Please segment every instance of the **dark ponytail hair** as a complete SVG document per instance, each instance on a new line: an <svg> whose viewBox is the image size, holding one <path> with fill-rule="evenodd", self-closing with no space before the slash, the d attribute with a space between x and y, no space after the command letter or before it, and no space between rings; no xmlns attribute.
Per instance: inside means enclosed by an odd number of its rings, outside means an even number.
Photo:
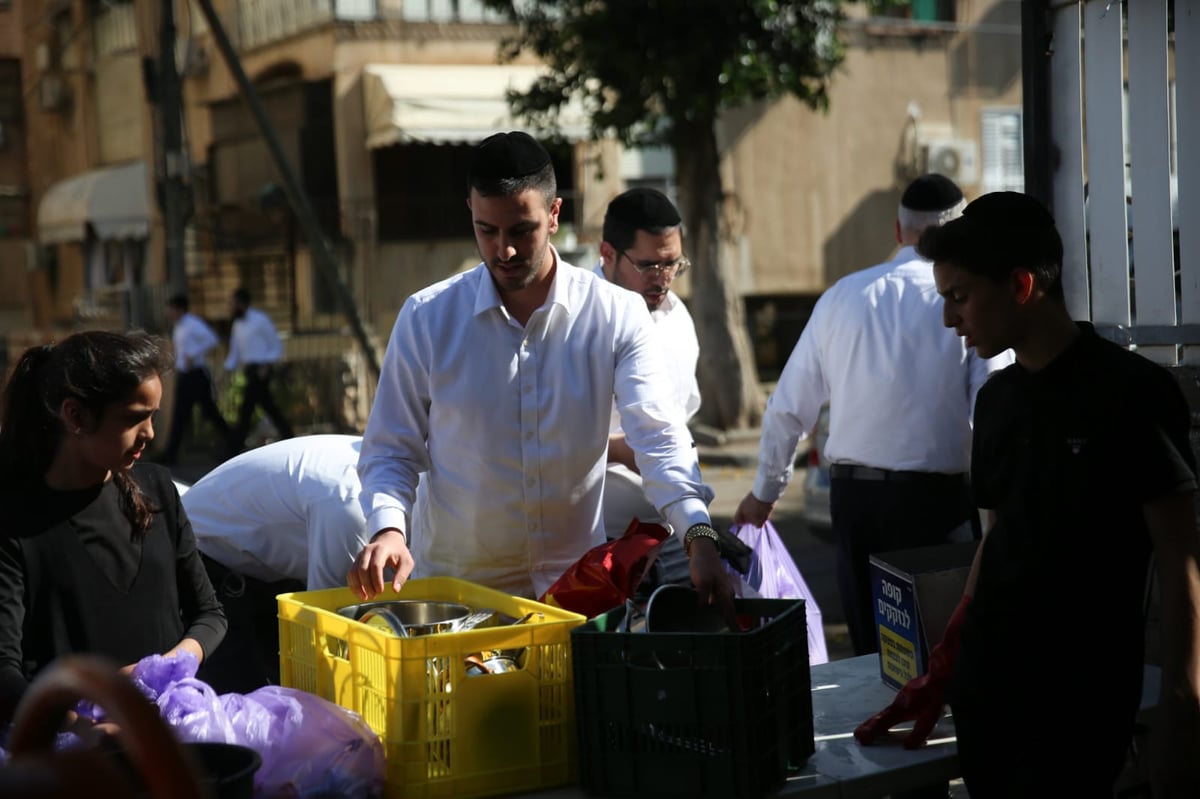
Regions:
<svg viewBox="0 0 1200 799"><path fill-rule="evenodd" d="M0 481L11 487L39 480L51 466L65 432L59 412L65 399L73 398L98 421L110 404L126 399L145 379L166 374L171 366L170 354L155 338L141 332L86 331L72 335L57 344L30 348L20 358L5 388L0 423ZM143 536L149 528L155 508L150 507L146 498L128 473L114 472L122 509L132 525L135 537Z"/></svg>

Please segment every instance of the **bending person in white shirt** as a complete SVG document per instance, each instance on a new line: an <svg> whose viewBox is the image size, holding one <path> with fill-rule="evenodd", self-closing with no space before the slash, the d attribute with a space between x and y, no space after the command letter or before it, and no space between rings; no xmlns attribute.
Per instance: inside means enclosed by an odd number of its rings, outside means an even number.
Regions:
<svg viewBox="0 0 1200 799"><path fill-rule="evenodd" d="M219 340L214 330L202 319L189 311L189 301L185 295L175 295L167 301L167 314L173 324L172 336L175 354L176 377L171 426L161 462L168 466L177 462L184 435L192 420L193 408L198 404L204 417L215 427L220 437L219 449L224 453L230 434L230 429L215 402L215 387L206 360L209 352L218 345Z"/></svg>
<svg viewBox="0 0 1200 799"><path fill-rule="evenodd" d="M281 439L292 438L292 427L276 403L271 390L271 382L276 372L276 364L283 359L283 345L273 323L268 315L251 306L250 293L244 288L237 288L232 296L231 309L233 320L231 331L229 352L224 365L227 372L241 367L246 380L243 398L232 433L231 448L234 453L240 452L244 447L256 407L261 407L276 429Z"/></svg>
<svg viewBox="0 0 1200 799"><path fill-rule="evenodd" d="M713 492L701 482L696 453L667 386L668 367L643 300L561 260L548 238L557 231L561 204L549 153L526 133L495 133L475 149L469 172L469 207L483 264L416 293L403 305L390 338L360 460L364 508L373 537L348 575L349 585L366 599L385 589L384 569L395 568L394 590L410 576L448 575L470 580L516 595L539 596L588 549L605 541L601 505L613 397L651 500L690 549L691 580L707 599L729 599L731 592L707 509Z"/></svg>
<svg viewBox="0 0 1200 799"><path fill-rule="evenodd" d="M986 361L942 323L942 302L934 283L931 263L917 256L914 247L924 229L959 217L965 204L959 187L941 175L924 175L909 185L901 198L896 225L897 240L904 246L891 261L845 276L823 294L786 365L764 415L757 473L751 492L740 502L733 521L763 524L790 480L797 443L810 432L825 401L830 403L830 428L825 455L831 462L831 514L838 555L838 586L855 653L860 655L878 651L868 570L871 553L945 543L964 528L978 533L978 513L971 500L967 478L971 446L971 415L976 394L992 370L1011 364L1011 353Z"/></svg>
<svg viewBox="0 0 1200 799"><path fill-rule="evenodd" d="M208 665L226 680L219 689L243 692L279 680L277 594L292 590L315 590L343 586L345 573L368 540L360 499L360 483L356 470L362 438L345 435L317 435L294 438L250 450L218 466L180 495L210 578L226 610L230 630L218 656Z"/></svg>

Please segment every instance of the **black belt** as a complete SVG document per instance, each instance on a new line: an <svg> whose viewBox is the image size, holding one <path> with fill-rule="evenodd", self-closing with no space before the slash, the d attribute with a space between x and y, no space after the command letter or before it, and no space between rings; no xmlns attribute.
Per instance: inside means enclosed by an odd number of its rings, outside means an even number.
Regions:
<svg viewBox="0 0 1200 799"><path fill-rule="evenodd" d="M853 464L839 464L831 464L829 471L832 478L882 482L942 482L965 483L967 479L967 473L958 473L952 474L936 472L908 471L900 471L888 470Z"/></svg>

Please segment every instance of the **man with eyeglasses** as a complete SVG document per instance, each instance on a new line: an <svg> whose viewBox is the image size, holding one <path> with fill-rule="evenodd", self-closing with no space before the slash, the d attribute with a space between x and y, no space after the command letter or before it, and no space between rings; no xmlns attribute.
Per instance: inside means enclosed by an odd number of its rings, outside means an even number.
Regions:
<svg viewBox="0 0 1200 799"><path fill-rule="evenodd" d="M672 202L662 193L646 186L627 190L609 203L603 224L600 260L595 271L607 280L642 296L655 324L655 333L669 361L670 392L685 422L700 408L701 399L695 371L700 349L693 321L683 301L670 289L673 280L687 270L689 263L682 251L681 216ZM663 520L645 493L643 482L614 406L611 427L603 506L606 533L609 538L619 537L634 519L661 524ZM677 541L668 539L655 562L648 586L667 582L686 583L688 578L687 559Z"/></svg>

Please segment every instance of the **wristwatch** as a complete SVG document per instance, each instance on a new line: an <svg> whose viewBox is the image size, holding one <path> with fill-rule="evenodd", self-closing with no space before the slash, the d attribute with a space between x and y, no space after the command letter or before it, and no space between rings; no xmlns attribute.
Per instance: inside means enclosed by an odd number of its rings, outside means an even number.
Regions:
<svg viewBox="0 0 1200 799"><path fill-rule="evenodd" d="M690 527L686 532L684 538L684 543L685 553L690 557L690 553L692 542L699 538L705 538L711 540L714 546L720 551L720 540L718 532L710 525L705 523L699 523Z"/></svg>

